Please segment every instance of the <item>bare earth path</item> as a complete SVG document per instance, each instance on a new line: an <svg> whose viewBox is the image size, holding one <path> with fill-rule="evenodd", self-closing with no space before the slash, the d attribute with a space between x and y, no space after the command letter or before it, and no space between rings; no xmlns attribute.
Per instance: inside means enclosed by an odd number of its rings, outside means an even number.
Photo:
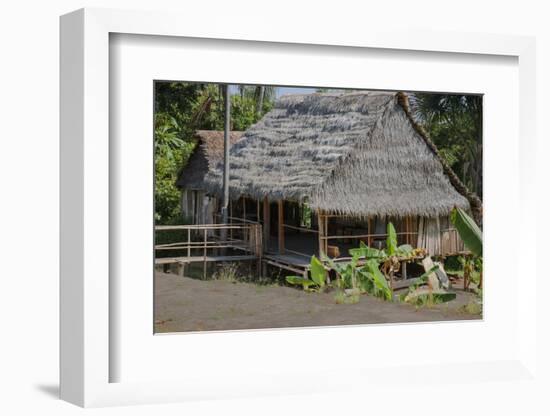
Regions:
<svg viewBox="0 0 550 416"><path fill-rule="evenodd" d="M417 309L413 306L382 301L371 296L362 296L358 304L335 304L333 293L306 293L299 289L279 286L262 286L249 283L235 283L224 281L202 281L176 275L157 272L155 284L155 332L172 332L297 327L351 324L361 324L480 319L480 315L471 315L458 311L458 307L469 302L472 295L457 290L457 300L430 308L425 307Z"/></svg>

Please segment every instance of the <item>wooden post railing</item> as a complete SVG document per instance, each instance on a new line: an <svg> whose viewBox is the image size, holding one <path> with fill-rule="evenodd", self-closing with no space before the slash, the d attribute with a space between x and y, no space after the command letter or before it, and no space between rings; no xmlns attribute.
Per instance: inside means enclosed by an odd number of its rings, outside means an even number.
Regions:
<svg viewBox="0 0 550 416"><path fill-rule="evenodd" d="M258 260L258 267L260 266L263 252L262 225L257 223L247 221L242 223L181 225L159 226L154 227L156 232L180 230L184 232L184 241L156 244L155 252L170 251L176 251L185 253L183 257L157 258L161 261L158 264L176 263L181 264L186 264L203 261L203 278L206 278L207 267L206 263L212 261L221 261ZM219 255L215 254L217 249L231 249L230 253ZM209 250L214 250L214 253L209 256ZM227 234L233 234L233 238Z"/></svg>

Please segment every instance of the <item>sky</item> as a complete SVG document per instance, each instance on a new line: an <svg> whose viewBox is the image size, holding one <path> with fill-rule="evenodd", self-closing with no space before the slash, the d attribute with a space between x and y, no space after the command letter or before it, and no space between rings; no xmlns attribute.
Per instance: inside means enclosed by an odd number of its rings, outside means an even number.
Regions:
<svg viewBox="0 0 550 416"><path fill-rule="evenodd" d="M283 95L294 94L310 94L315 92L317 88L313 88L291 87L276 87L276 96L277 98Z"/></svg>
<svg viewBox="0 0 550 416"><path fill-rule="evenodd" d="M276 98L277 98L283 95L294 94L310 94L315 92L316 88L291 87L290 87L276 87ZM230 85L230 94L238 94L238 87L235 85Z"/></svg>

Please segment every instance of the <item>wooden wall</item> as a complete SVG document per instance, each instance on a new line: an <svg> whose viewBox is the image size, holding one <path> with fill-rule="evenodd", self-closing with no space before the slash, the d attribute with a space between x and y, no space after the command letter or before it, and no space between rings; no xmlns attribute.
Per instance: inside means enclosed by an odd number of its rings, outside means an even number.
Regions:
<svg viewBox="0 0 550 416"><path fill-rule="evenodd" d="M192 224L210 224L214 223L214 215L216 211L216 199L207 195L204 191L198 190L183 190L181 196L181 209L183 217L188 220Z"/></svg>

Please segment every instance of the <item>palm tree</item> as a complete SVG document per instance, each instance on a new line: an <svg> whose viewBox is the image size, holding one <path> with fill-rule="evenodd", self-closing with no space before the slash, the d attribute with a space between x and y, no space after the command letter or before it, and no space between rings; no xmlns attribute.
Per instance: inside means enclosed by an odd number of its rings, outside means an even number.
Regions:
<svg viewBox="0 0 550 416"><path fill-rule="evenodd" d="M411 96L411 103L415 117L422 123L455 172L470 190L482 197L482 103L481 96L473 95L463 95L416 93Z"/></svg>
<svg viewBox="0 0 550 416"><path fill-rule="evenodd" d="M264 102L266 99L270 100L274 98L275 94L275 86L258 85L255 89L256 105L256 110L257 118L260 119L262 115Z"/></svg>

